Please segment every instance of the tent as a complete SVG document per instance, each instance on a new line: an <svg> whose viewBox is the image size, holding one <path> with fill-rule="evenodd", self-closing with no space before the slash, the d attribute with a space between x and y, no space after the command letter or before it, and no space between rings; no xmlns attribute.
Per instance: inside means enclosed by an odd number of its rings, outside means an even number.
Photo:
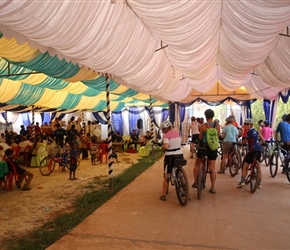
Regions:
<svg viewBox="0 0 290 250"><path fill-rule="evenodd" d="M148 101L150 95L163 104L169 101L190 101L192 90L203 93L210 91L217 83L228 91L234 91L243 86L251 98L275 99L280 91L288 91L290 80L290 47L288 26L290 22L290 2L273 0L265 1L169 1L165 0L151 1L108 1L38 1L24 0L22 1L1 1L0 6L0 30L7 41L1 42L0 48L2 60L1 98L0 102L12 105L20 104L25 106L33 103L42 107L71 110L78 109L98 110L104 108L104 75L110 76L112 94L115 110L120 110L124 102ZM19 78L20 72L30 74L30 77ZM29 93L25 99L15 93ZM15 96L6 97L8 90ZM15 69L18 75L11 76ZM21 45L13 47L16 42ZM45 80L46 76L53 77ZM43 72L44 76L36 72Z"/></svg>

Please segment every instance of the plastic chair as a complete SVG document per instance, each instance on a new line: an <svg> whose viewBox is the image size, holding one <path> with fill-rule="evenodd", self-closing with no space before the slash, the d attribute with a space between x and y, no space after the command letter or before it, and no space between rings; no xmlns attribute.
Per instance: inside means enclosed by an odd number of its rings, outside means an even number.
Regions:
<svg viewBox="0 0 290 250"><path fill-rule="evenodd" d="M100 163L104 162L103 161L103 157L105 154L106 158L106 165L108 162L108 144L101 144L100 147L101 145L100 159Z"/></svg>
<svg viewBox="0 0 290 250"><path fill-rule="evenodd" d="M20 148L22 147L18 146L14 146L16 147L12 147L11 150L13 151L13 155L18 158L20 157Z"/></svg>
<svg viewBox="0 0 290 250"><path fill-rule="evenodd" d="M27 166L29 166L29 154L30 154L32 150L32 146L31 145L27 145L24 150L23 153L22 158L23 156L23 163Z"/></svg>
<svg viewBox="0 0 290 250"><path fill-rule="evenodd" d="M16 168L13 162L8 158L5 159L5 160L10 167L11 165L12 171L13 172L9 171L8 173L5 180L5 184L4 189L7 189L10 191L12 191L13 179L14 177L15 181L15 185L16 183L16 182L20 176L17 172L16 169ZM7 184L8 184L8 188L7 188Z"/></svg>

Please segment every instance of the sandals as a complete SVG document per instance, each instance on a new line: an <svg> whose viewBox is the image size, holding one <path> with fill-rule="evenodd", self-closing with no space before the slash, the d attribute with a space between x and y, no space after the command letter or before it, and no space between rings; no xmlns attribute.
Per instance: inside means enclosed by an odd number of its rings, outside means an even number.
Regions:
<svg viewBox="0 0 290 250"><path fill-rule="evenodd" d="M160 200L165 201L166 201L166 196L162 195L160 196Z"/></svg>
<svg viewBox="0 0 290 250"><path fill-rule="evenodd" d="M216 194L216 190L211 188L209 191L210 193L215 194Z"/></svg>

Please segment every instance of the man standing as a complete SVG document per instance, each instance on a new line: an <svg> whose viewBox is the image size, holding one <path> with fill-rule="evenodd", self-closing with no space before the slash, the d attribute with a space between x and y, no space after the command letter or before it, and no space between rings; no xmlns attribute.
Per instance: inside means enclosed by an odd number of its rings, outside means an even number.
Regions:
<svg viewBox="0 0 290 250"><path fill-rule="evenodd" d="M206 117L206 123L204 123L200 126L200 130L199 139L204 147L206 147L206 152L203 151L205 150L198 150L197 155L197 157L193 171L195 181L192 186L193 188L197 188L197 179L201 163L204 153L207 154L210 173L211 187L209 190L210 193L215 194L216 192L215 188L216 174L215 167L217 155L217 150L211 150L207 143L207 131L208 127L215 128L217 131L217 138L220 133L220 125L213 122L214 112L212 109L207 109L204 113Z"/></svg>

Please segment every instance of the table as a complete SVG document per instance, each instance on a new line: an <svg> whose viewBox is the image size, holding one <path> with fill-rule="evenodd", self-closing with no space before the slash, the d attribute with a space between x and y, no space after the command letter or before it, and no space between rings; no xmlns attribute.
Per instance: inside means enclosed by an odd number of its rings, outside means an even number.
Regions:
<svg viewBox="0 0 290 250"><path fill-rule="evenodd" d="M8 173L8 169L7 162L5 161L0 161L0 180L4 182L5 180L5 178L4 178Z"/></svg>

